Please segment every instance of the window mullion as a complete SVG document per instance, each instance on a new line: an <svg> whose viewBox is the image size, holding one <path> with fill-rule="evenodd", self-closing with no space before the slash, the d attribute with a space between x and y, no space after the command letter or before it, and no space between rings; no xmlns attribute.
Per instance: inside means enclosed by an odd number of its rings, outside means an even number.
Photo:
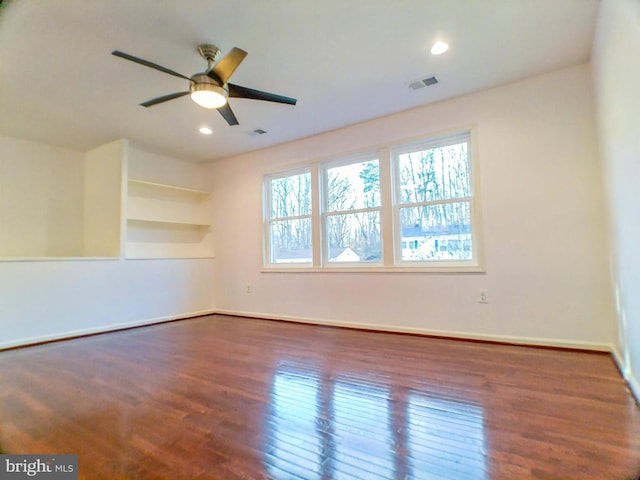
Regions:
<svg viewBox="0 0 640 480"><path fill-rule="evenodd" d="M311 183L312 207L311 216L312 246L312 263L313 267L320 267L322 263L322 251L324 248L324 227L321 220L321 213L323 209L321 205L321 179L319 173L319 167L316 163L311 166Z"/></svg>
<svg viewBox="0 0 640 480"><path fill-rule="evenodd" d="M389 148L382 148L379 153L380 184L381 206L380 227L381 231L382 253L383 266L392 266L395 264L394 255L394 230L393 225L394 221L393 208L393 194L391 164L391 153Z"/></svg>

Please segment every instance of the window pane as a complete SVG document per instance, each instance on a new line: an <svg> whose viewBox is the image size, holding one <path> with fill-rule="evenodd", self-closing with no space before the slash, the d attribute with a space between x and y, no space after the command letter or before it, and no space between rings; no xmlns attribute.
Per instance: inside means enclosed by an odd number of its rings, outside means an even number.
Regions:
<svg viewBox="0 0 640 480"><path fill-rule="evenodd" d="M470 209L469 202L459 202L418 207L400 208L401 234L401 260L408 261L449 260L469 260L473 258L473 251L470 220Z"/></svg>
<svg viewBox="0 0 640 480"><path fill-rule="evenodd" d="M333 215L327 217L327 233L329 241L329 247L328 258L330 262L381 262L380 211L351 214Z"/></svg>
<svg viewBox="0 0 640 480"><path fill-rule="evenodd" d="M378 160L363 162L327 169L327 182L328 186L327 197L327 203L329 212L375 207L380 206L380 187L379 164Z"/></svg>
<svg viewBox="0 0 640 480"><path fill-rule="evenodd" d="M311 213L311 176L309 172L295 175L271 179L271 218L278 218L307 215Z"/></svg>
<svg viewBox="0 0 640 480"><path fill-rule="evenodd" d="M406 203L423 202L471 196L470 187L469 168L467 152L467 142L403 154L398 157L398 170L400 182L400 203Z"/></svg>
<svg viewBox="0 0 640 480"><path fill-rule="evenodd" d="M311 218L305 218L301 219L275 221L271 223L270 231L271 241L271 263L311 263L312 259L311 240Z"/></svg>

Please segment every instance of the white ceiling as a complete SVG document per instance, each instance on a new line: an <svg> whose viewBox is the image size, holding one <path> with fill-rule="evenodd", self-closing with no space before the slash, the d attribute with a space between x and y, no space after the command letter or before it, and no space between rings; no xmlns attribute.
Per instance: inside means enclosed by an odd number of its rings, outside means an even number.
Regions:
<svg viewBox="0 0 640 480"><path fill-rule="evenodd" d="M193 161L209 161L307 136L587 61L590 55L599 1L595 0L81 0L7 0L0 11L0 133L84 151L118 138L129 138L152 151ZM189 82L110 55L114 48L162 65L188 76L205 69L207 63L196 53L197 44L214 43L226 53L235 45L249 52L230 82L299 99L295 107L267 102L238 99L229 101L241 125L230 127L217 112L196 106L188 96L146 109L137 103L168 93L187 90ZM429 54L430 45L439 38L448 41L451 50L438 58ZM440 84L412 91L409 82L435 75ZM215 134L205 137L197 131L202 124L210 126ZM247 133L260 127L269 133L253 137Z"/></svg>

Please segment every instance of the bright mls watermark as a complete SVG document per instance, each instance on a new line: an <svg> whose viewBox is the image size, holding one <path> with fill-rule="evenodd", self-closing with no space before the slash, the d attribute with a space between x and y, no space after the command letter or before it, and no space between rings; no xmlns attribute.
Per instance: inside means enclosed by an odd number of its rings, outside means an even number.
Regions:
<svg viewBox="0 0 640 480"><path fill-rule="evenodd" d="M55 480L78 480L78 455L17 455L13 454L9 455L4 454L0 456L0 480L40 479Z"/></svg>

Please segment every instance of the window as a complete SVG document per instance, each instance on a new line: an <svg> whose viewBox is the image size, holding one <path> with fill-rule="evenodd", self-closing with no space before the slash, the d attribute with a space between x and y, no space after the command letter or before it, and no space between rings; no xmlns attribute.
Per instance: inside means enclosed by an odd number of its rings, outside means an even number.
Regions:
<svg viewBox="0 0 640 480"><path fill-rule="evenodd" d="M388 147L375 152L328 160L288 171L265 176L264 247L266 268L302 268L310 270L366 269L370 270L475 271L482 270L480 250L476 189L474 185L471 130Z"/></svg>
<svg viewBox="0 0 640 480"><path fill-rule="evenodd" d="M309 169L281 176L273 176L267 178L268 207L266 236L268 239L269 263L278 264L311 264L312 260L311 213L312 212L311 177Z"/></svg>
<svg viewBox="0 0 640 480"><path fill-rule="evenodd" d="M323 177L325 184L324 229L326 240L325 258L331 263L381 262L381 249L380 210L381 212L379 158L369 158L365 160L350 161L325 168Z"/></svg>
<svg viewBox="0 0 640 480"><path fill-rule="evenodd" d="M409 246L397 252L397 263L443 263L474 262L472 219L473 200L472 192L469 133L436 139L420 143L400 146L394 149L392 154L395 171L395 230L399 236L400 244Z"/></svg>

